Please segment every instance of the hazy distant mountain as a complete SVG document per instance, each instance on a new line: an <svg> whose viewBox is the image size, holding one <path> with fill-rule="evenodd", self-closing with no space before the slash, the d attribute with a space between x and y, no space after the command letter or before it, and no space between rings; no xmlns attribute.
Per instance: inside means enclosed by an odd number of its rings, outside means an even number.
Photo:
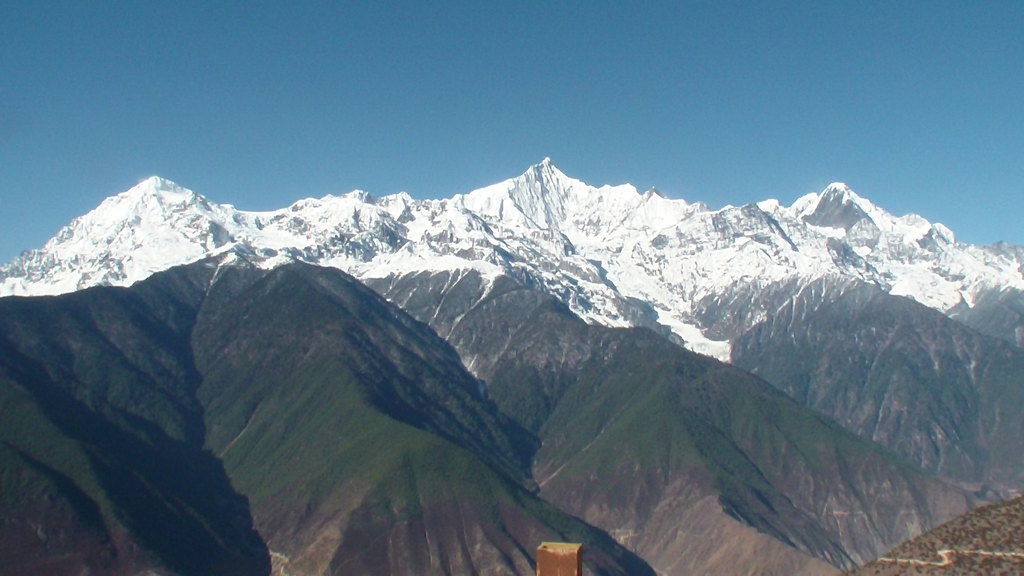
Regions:
<svg viewBox="0 0 1024 576"><path fill-rule="evenodd" d="M929 470L971 482L1024 487L1024 387L1024 351L1006 341L977 332L911 300L886 294L875 286L861 283L842 284L825 279L810 283L773 314L734 341L733 363L761 375L797 400L828 415L855 433L887 446Z"/></svg>

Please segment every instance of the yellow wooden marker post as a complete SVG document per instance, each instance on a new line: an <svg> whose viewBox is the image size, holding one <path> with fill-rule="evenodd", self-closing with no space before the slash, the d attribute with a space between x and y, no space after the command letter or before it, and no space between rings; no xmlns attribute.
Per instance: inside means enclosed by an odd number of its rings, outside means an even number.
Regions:
<svg viewBox="0 0 1024 576"><path fill-rule="evenodd" d="M574 543L544 542L538 547L536 556L537 564L537 576L582 576L582 544Z"/></svg>

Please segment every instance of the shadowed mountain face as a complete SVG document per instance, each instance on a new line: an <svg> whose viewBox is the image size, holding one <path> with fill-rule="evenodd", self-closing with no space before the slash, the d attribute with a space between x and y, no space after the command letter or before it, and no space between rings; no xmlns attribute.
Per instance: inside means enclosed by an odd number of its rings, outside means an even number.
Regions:
<svg viewBox="0 0 1024 576"><path fill-rule="evenodd" d="M271 568L267 548L253 529L248 502L234 490L220 461L204 449L203 409L196 395L202 379L192 364L188 328L196 308L170 293L155 302L123 290L92 290L62 298L4 299L0 304L0 439L2 466L2 564L13 573L64 574L83 567L96 573L131 574L152 568L183 574L267 574Z"/></svg>
<svg viewBox="0 0 1024 576"><path fill-rule="evenodd" d="M505 412L540 437L541 447L534 458L534 474L545 498L603 528L666 573L825 573L861 562L967 507L969 501L959 492L925 476L870 443L860 440L749 374L678 347L656 333L642 329L608 329L585 324L554 298L505 280L490 284L471 273L455 278L447 276L385 279L371 284L418 317L431 321L457 350L474 373L487 383L488 396ZM436 287L431 298L424 287Z"/></svg>
<svg viewBox="0 0 1024 576"><path fill-rule="evenodd" d="M851 194L844 186L832 185L822 192L812 212L803 216L802 220L812 225L829 228L840 228L848 231L858 223L870 219L870 217Z"/></svg>
<svg viewBox="0 0 1024 576"><path fill-rule="evenodd" d="M0 300L0 399L5 417L0 425L3 491L1 563L36 573L64 573L71 564L111 575L154 569L180 574L267 574L272 550L277 566L289 573L366 574L529 574L538 542L563 539L585 542L587 567L595 574L652 574L649 567L602 532L566 515L536 496L528 465L538 441L480 395L479 383L462 369L456 354L434 334L343 273L301 265L285 266L270 272L198 264L162 273L130 289L95 289L56 298Z"/></svg>
<svg viewBox="0 0 1024 576"><path fill-rule="evenodd" d="M978 301L971 307L965 301L950 311L950 316L983 333L1014 343L1017 347L1024 348L1024 291L1016 289L1010 288L986 293L979 296ZM1024 249L1018 249L1019 252L1024 252Z"/></svg>
<svg viewBox="0 0 1024 576"><path fill-rule="evenodd" d="M1024 352L1010 343L983 335L909 299L894 297L866 284L855 284L830 291L818 282L779 307L770 317L734 341L733 362L767 379L795 399L826 414L857 434L881 443L925 469L968 482L1022 485L1024 465L1024 415L1016 408L1024 404L1024 388L1019 381L1024 369Z"/></svg>

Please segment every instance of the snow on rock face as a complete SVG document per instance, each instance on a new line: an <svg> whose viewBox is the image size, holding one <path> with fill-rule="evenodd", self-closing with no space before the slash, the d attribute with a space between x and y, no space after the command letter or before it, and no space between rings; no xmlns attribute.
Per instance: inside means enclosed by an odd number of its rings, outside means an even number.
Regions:
<svg viewBox="0 0 1024 576"><path fill-rule="evenodd" d="M843 183L833 183L822 192L812 213L801 216L803 220L809 224L821 227L840 228L847 231L852 227L865 220L871 220L870 212L872 208Z"/></svg>
<svg viewBox="0 0 1024 576"><path fill-rule="evenodd" d="M216 254L236 252L268 268L291 259L341 268L360 278L378 278L421 271L479 270L487 279L507 275L556 295L586 320L619 327L655 320L699 351L728 359L730 334L723 327L740 318L749 324L771 311L747 297L748 310L731 312L715 327L706 311L708 302L731 302L740 295L764 293L770 286L801 285L827 275L873 283L892 293L907 296L945 312L962 303L972 304L980 292L1000 287L1024 288L1022 250L957 244L953 231L915 215L894 217L839 182L786 206L775 200L716 210L650 192L640 193L631 185L594 187L565 175L547 158L521 175L450 199L417 201L403 192L377 199L362 191L299 201L278 211L247 212L216 203L156 176L104 201L95 210L71 222L41 249L29 251L0 269L0 295L35 295L68 292L94 285L128 285L161 270Z"/></svg>
<svg viewBox="0 0 1024 576"><path fill-rule="evenodd" d="M195 261L230 244L239 228L231 208L209 203L204 198L165 179L152 177L126 191L106 199L97 208L67 225L40 250L29 251L3 268L0 274L0 294L38 295L68 292L94 285L126 285L177 264Z"/></svg>

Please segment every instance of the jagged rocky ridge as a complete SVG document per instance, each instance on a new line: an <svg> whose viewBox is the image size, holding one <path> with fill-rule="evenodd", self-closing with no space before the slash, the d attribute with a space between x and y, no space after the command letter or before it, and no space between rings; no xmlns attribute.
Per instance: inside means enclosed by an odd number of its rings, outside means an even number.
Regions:
<svg viewBox="0 0 1024 576"><path fill-rule="evenodd" d="M217 254L233 255L266 268L295 260L340 268L373 285L437 276L452 279L473 269L487 282L467 298L483 298L501 277L552 294L588 322L610 326L646 326L682 342L690 349L739 362L792 394L795 386L815 392L796 395L858 433L883 442L928 469L970 482L1018 482L1016 456L999 472L988 465L1000 457L971 429L922 422L920 428L863 426L871 411L851 419L840 403L813 401L846 393L835 386L867 387L865 379L839 382L808 365L768 371L747 344L754 329L777 335L787 328L777 321L795 305L814 312L848 293L869 290L890 297L906 296L978 331L1019 346L1024 342L1024 249L1009 245L977 246L957 243L951 230L915 215L895 217L838 183L786 206L774 200L720 209L664 198L654 191L640 193L630 185L594 187L564 175L547 159L518 177L450 199L417 201L403 193L377 199L364 192L299 201L283 210L256 213L214 203L166 180L154 178L103 202L96 210L73 221L40 250L29 251L0 270L0 294L42 294L66 292L97 284L126 285L170 266ZM961 397L987 397L983 404L1021 387L1020 379L1000 368L988 370L984 360L998 356L975 349L968 355L963 348L953 355L971 369L918 370L908 355L899 356L912 388L931 389L940 373L961 372L954 387ZM977 403L943 397L928 405L950 414L945 423L976 423ZM814 357L828 364L827 350L805 341L787 352L790 358ZM870 375L875 358L864 353L852 373ZM457 318L446 323L426 317L443 337ZM994 444L1013 455L1016 445L997 436ZM1018 354L1011 350L1000 366L1014 365ZM932 331L959 330L953 324L937 323ZM431 288L449 294L447 285Z"/></svg>
<svg viewBox="0 0 1024 576"><path fill-rule="evenodd" d="M128 191L105 200L96 210L73 221L41 249L29 251L0 269L0 294L54 294L94 285L128 285L156 271L230 250L270 267L288 259L341 268L362 279L426 270L478 269L490 277L507 275L555 295L586 320L610 326L660 326L684 340L690 348L728 360L731 340L773 311L776 301L758 298L737 310L737 295L766 292L779 285L803 285L814 279L837 276L873 284L889 294L906 296L1019 345L1024 333L1024 252L1018 247L999 245L983 247L957 243L951 230L915 215L895 217L838 183L817 194L808 194L787 207L774 200L720 210L663 197L653 190L641 194L630 185L594 187L565 175L547 158L518 177L448 199L418 201L403 193L375 198L364 192L299 201L289 207L272 212L249 212L216 203L162 178L150 178Z"/></svg>

